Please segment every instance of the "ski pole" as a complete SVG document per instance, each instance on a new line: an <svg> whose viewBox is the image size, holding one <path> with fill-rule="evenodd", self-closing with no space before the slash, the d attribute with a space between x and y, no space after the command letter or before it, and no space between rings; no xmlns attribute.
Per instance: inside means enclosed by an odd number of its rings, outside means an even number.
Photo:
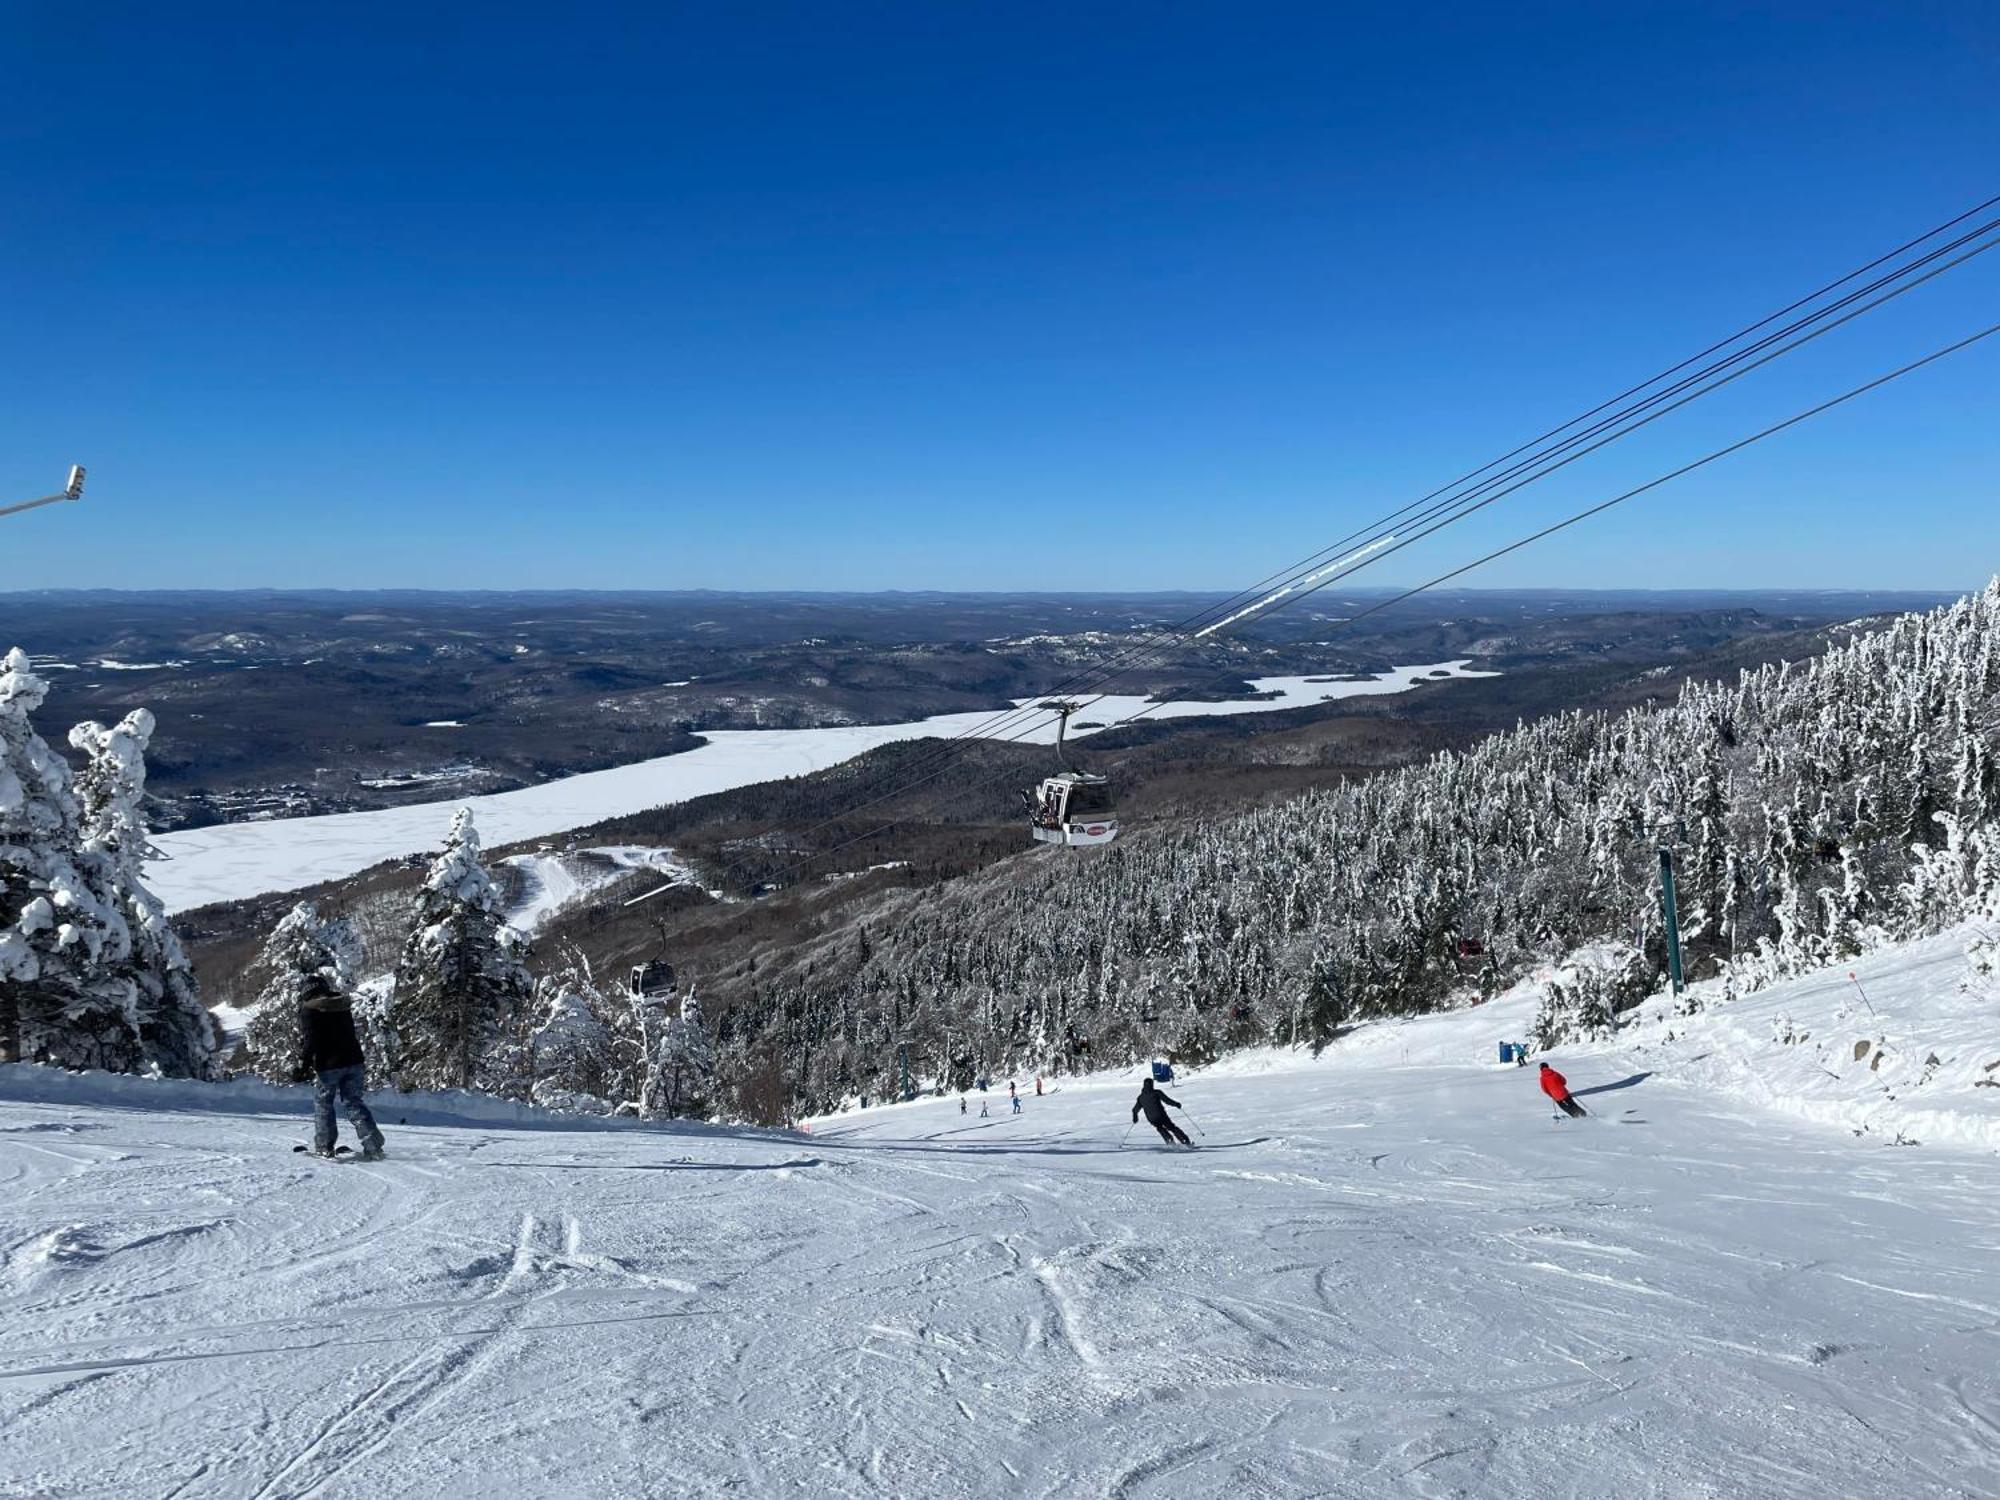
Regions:
<svg viewBox="0 0 2000 1500"><path fill-rule="evenodd" d="M1183 1108L1181 1111L1183 1117L1195 1130L1197 1134L1205 1137L1205 1133L1202 1129Z"/></svg>
<svg viewBox="0 0 2000 1500"><path fill-rule="evenodd" d="M1129 1140L1130 1135L1136 1127L1136 1120L1129 1125L1125 1136L1121 1138L1120 1149L1122 1150Z"/></svg>

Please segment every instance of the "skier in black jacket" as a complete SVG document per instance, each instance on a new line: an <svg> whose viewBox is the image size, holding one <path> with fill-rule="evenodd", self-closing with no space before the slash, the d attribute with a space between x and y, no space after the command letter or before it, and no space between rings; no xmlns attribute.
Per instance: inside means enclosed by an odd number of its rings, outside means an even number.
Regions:
<svg viewBox="0 0 2000 1500"><path fill-rule="evenodd" d="M1149 1077L1144 1080L1139 1094L1132 1109L1132 1120L1135 1125L1143 1110L1147 1120L1159 1133L1163 1141L1170 1145L1177 1141L1184 1145L1191 1145L1190 1139L1166 1114L1167 1105L1180 1109L1178 1102L1155 1088L1153 1080Z"/></svg>
<svg viewBox="0 0 2000 1500"><path fill-rule="evenodd" d="M384 1139L364 1101L365 1065L347 996L329 982L315 978L313 991L300 1003L301 1073L310 1073L314 1082L315 1119L313 1153L325 1157L333 1156L336 1137L334 1105L337 1096L361 1141L363 1161L380 1160L384 1154Z"/></svg>

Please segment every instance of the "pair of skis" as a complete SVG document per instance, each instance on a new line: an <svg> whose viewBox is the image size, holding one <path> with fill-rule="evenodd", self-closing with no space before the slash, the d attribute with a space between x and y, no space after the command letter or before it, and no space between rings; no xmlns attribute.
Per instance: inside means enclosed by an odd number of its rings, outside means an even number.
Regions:
<svg viewBox="0 0 2000 1500"><path fill-rule="evenodd" d="M1193 1127L1197 1135L1205 1137L1205 1131L1182 1109L1182 1116L1189 1125ZM1126 1136L1121 1138L1120 1149L1124 1148L1129 1142L1131 1135L1136 1128L1138 1121L1134 1120L1128 1127ZM1189 1149L1196 1149L1193 1142L1184 1139L1180 1144ZM1163 1144L1171 1147L1174 1143L1163 1138Z"/></svg>

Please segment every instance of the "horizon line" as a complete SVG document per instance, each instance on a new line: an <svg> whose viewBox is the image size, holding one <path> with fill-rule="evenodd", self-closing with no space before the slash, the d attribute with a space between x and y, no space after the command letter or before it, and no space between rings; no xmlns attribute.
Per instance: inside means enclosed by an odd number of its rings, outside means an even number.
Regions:
<svg viewBox="0 0 2000 1500"><path fill-rule="evenodd" d="M1012 588L911 588L861 589L696 587L677 589L604 586L470 587L299 585L248 585L244 586L64 587L0 590L0 601L201 596L395 596L429 598L560 597L564 596L663 599L716 598L1082 600L1233 597L1244 590L1215 587L1125 588L1096 590ZM1984 584L1944 586L1770 585L1593 586L1551 585L1440 588L1425 591L1429 597L1480 596L1731 596L1750 597L1839 595L1957 597L1984 588ZM1372 584L1339 590L1345 596L1373 596L1403 593L1396 585Z"/></svg>

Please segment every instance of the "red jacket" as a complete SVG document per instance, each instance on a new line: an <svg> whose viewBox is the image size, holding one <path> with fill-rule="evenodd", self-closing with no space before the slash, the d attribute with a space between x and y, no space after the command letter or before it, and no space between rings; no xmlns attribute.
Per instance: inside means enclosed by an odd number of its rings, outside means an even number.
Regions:
<svg viewBox="0 0 2000 1500"><path fill-rule="evenodd" d="M1564 1076L1547 1065L1543 1065L1540 1074L1540 1087L1552 1100L1559 1103L1568 1097L1569 1091Z"/></svg>

